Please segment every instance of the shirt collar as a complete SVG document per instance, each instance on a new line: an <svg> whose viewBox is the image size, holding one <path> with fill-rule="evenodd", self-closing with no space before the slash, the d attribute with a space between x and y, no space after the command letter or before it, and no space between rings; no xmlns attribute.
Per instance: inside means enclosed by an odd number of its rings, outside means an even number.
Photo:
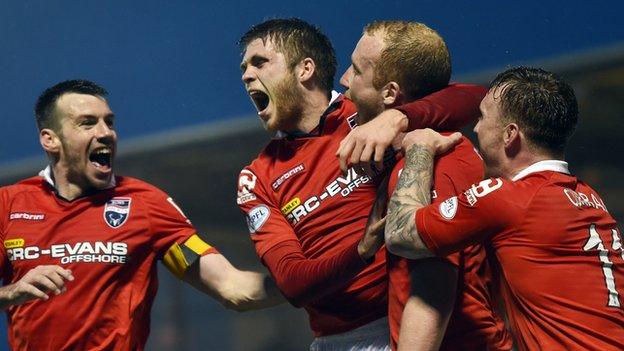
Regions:
<svg viewBox="0 0 624 351"><path fill-rule="evenodd" d="M532 173L540 172L545 171L553 171L566 174L570 174L568 167L568 163L564 161L558 160L543 160L535 163L524 169L517 174L512 178L512 181L516 181Z"/></svg>
<svg viewBox="0 0 624 351"><path fill-rule="evenodd" d="M54 180L52 176L51 166L50 168L49 164L45 169L41 170L38 174L39 176L43 177L46 182L51 186L56 189ZM109 184L103 189L108 189L113 188L116 186L116 182L114 174L113 175Z"/></svg>

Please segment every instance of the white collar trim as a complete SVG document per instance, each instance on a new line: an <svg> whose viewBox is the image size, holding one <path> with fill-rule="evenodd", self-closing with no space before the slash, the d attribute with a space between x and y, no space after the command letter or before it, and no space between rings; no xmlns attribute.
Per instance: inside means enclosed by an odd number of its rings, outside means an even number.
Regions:
<svg viewBox="0 0 624 351"><path fill-rule="evenodd" d="M339 98L342 94L334 90L332 90L331 94L331 98L328 107L332 105L335 101L335 100Z"/></svg>
<svg viewBox="0 0 624 351"><path fill-rule="evenodd" d="M566 174L570 174L568 167L568 163L564 161L558 160L543 160L535 163L524 169L517 174L512 178L512 181L516 181L532 173L540 172L545 171L553 171Z"/></svg>
<svg viewBox="0 0 624 351"><path fill-rule="evenodd" d="M43 177L46 182L54 188L56 188L55 183L52 177L52 173L51 168L49 165L44 169L42 170L37 174L42 177ZM103 189L108 189L113 188L116 186L116 182L114 174L112 175L110 183Z"/></svg>

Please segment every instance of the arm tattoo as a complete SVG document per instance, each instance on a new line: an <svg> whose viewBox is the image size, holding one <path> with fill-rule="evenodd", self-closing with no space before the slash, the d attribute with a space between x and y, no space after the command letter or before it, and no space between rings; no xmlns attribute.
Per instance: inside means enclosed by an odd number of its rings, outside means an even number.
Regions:
<svg viewBox="0 0 624 351"><path fill-rule="evenodd" d="M390 251L401 256L412 259L428 257L432 255L422 241L417 231L415 221L415 214L418 209L431 203L431 187L433 172L433 165L434 155L424 147L417 145L413 145L407 150L405 164L394 192L388 204L388 215L385 236Z"/></svg>

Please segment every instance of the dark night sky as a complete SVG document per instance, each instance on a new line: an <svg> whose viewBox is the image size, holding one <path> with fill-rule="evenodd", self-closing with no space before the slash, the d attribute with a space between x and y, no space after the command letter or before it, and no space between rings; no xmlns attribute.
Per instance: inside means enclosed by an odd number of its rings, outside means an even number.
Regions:
<svg viewBox="0 0 624 351"><path fill-rule="evenodd" d="M116 113L118 133L123 140L157 131L246 115L252 116L254 111L240 83L238 37L251 25L271 17L300 17L320 26L334 42L339 60L339 75L347 66L350 54L365 24L376 19L408 19L426 23L444 36L451 50L456 75L584 50L624 41L624 26L620 24L624 6L622 1L526 1L509 3L491 0L481 1L310 1L297 5L284 1L232 1L222 3L203 1L6 1L0 3L0 96L4 108L0 120L0 164L40 154L31 108L37 96L44 88L66 79L85 78L101 83L110 91L111 106Z"/></svg>

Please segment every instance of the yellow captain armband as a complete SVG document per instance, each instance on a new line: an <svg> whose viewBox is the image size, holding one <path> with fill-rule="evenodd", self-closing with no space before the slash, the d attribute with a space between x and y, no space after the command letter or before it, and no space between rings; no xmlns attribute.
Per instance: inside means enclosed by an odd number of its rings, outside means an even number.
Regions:
<svg viewBox="0 0 624 351"><path fill-rule="evenodd" d="M167 251L164 256L163 261L164 265L177 277L181 280L188 267L200 257L204 253L212 247L205 242L196 234L194 234L183 243L181 245L177 243L173 244Z"/></svg>

